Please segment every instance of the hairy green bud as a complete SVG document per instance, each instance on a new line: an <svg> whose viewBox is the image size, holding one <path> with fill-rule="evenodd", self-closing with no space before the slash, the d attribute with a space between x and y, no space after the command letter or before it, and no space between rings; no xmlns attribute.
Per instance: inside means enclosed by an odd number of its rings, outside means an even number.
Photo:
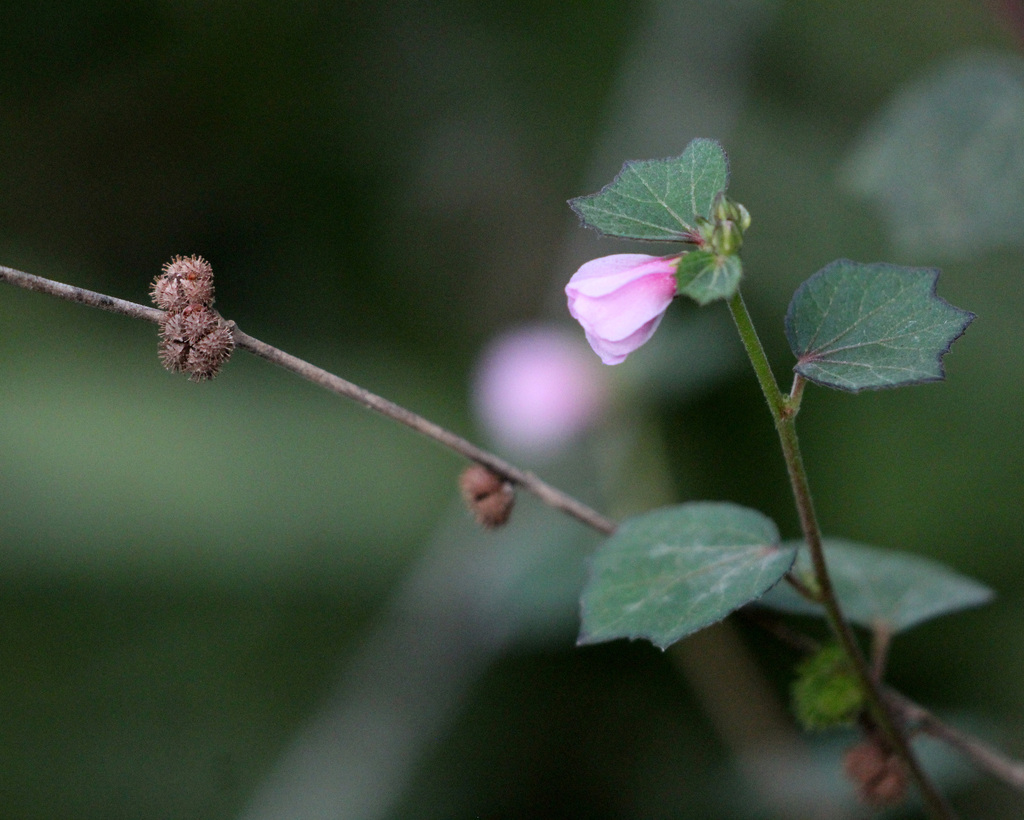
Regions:
<svg viewBox="0 0 1024 820"><path fill-rule="evenodd" d="M791 690L794 711L800 723L808 730L820 730L852 724L864 705L864 695L858 679L847 657L839 646L832 645L825 647L797 667L797 678Z"/></svg>

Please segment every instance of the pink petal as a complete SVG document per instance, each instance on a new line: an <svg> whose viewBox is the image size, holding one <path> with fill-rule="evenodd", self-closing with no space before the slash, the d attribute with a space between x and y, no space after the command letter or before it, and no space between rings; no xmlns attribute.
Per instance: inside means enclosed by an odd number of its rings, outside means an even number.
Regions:
<svg viewBox="0 0 1024 820"><path fill-rule="evenodd" d="M580 295L569 301L569 312L583 325L584 329L606 340L619 341L631 336L636 330L664 312L672 302L676 291L676 281L673 275L654 275L632 282L601 298L592 298Z"/></svg>
<svg viewBox="0 0 1024 820"><path fill-rule="evenodd" d="M661 314L637 330L627 338L617 341L610 341L594 337L586 332L586 337L592 348L606 365L615 365L624 361L628 355L647 342L653 335L665 314Z"/></svg>
<svg viewBox="0 0 1024 820"><path fill-rule="evenodd" d="M663 258L640 254L616 254L592 260L581 266L573 276L566 288L567 293L571 290L575 293L592 297L600 297L617 289L627 282L649 274L659 267L665 268L661 272L675 272L674 262L667 267Z"/></svg>

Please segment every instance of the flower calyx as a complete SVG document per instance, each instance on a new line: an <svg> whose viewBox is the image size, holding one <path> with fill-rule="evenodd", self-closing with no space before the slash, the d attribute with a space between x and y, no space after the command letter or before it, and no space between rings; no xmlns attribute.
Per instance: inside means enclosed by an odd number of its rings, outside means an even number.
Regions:
<svg viewBox="0 0 1024 820"><path fill-rule="evenodd" d="M711 252L718 256L733 256L739 253L742 246L744 232L750 227L751 219L749 212L743 205L726 197L723 192L717 195L711 210L711 218L697 216L698 236L698 244L701 249Z"/></svg>

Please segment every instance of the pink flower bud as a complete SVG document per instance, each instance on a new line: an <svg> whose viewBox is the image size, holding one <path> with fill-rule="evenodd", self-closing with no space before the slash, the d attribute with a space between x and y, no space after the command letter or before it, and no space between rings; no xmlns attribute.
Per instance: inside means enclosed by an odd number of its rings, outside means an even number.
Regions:
<svg viewBox="0 0 1024 820"><path fill-rule="evenodd" d="M492 440L519 456L534 457L552 454L567 444L599 416L607 400L607 385L602 370L577 337L559 328L536 326L519 329L501 336L488 346L477 369L474 387L474 402L478 417Z"/></svg>
<svg viewBox="0 0 1024 820"><path fill-rule="evenodd" d="M675 295L677 286L676 273L680 256L658 258L641 254L618 254L592 260L579 268L565 288L570 313L584 328L588 342L604 363L610 365L621 363L631 353L650 339Z"/></svg>

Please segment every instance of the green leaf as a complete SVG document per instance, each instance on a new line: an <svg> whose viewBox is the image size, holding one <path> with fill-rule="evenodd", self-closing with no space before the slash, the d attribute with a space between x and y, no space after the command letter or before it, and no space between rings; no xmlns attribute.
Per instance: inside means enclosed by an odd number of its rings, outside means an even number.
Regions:
<svg viewBox="0 0 1024 820"><path fill-rule="evenodd" d="M939 271L933 269L901 267L882 263L866 264L839 259L820 270L796 290L785 319L787 337L798 362L794 370L814 383L852 392L941 380L944 376L941 358L976 316L972 313L954 307L934 294Z"/></svg>
<svg viewBox="0 0 1024 820"><path fill-rule="evenodd" d="M780 547L777 527L764 514L729 503L697 502L664 508L627 520L598 549L590 561L588 581L581 597L582 625L578 644L590 644L620 638L645 638L663 649L683 637L724 618L727 614L761 596L791 568L796 547Z"/></svg>
<svg viewBox="0 0 1024 820"><path fill-rule="evenodd" d="M678 293L689 296L702 306L714 301L732 297L738 288L742 275L742 264L738 255L719 256L712 252L698 250L686 254L680 262L677 275L679 284Z"/></svg>
<svg viewBox="0 0 1024 820"><path fill-rule="evenodd" d="M979 582L955 572L941 564L917 555L873 547L837 539L827 539L824 544L826 559L835 590L847 618L853 622L869 628L882 627L894 634L935 617L988 602L994 596L991 590ZM800 596L788 585L780 585L761 599L760 604L777 610L824 617L824 609ZM806 550L801 549L794 570L798 574L811 572L811 562Z"/></svg>
<svg viewBox="0 0 1024 820"><path fill-rule="evenodd" d="M941 63L898 93L859 138L843 175L848 188L881 207L892 239L909 254L964 259L985 249L1002 245L1024 245L1024 83L1024 60L1015 54L976 54Z"/></svg>
<svg viewBox="0 0 1024 820"><path fill-rule="evenodd" d="M711 139L694 139L681 155L670 159L627 162L613 182L603 188L599 193L570 200L570 205L585 224L606 235L634 239L691 242L696 231L696 216L709 217L715 196L726 189L728 178L728 166L726 156L720 144Z"/></svg>

